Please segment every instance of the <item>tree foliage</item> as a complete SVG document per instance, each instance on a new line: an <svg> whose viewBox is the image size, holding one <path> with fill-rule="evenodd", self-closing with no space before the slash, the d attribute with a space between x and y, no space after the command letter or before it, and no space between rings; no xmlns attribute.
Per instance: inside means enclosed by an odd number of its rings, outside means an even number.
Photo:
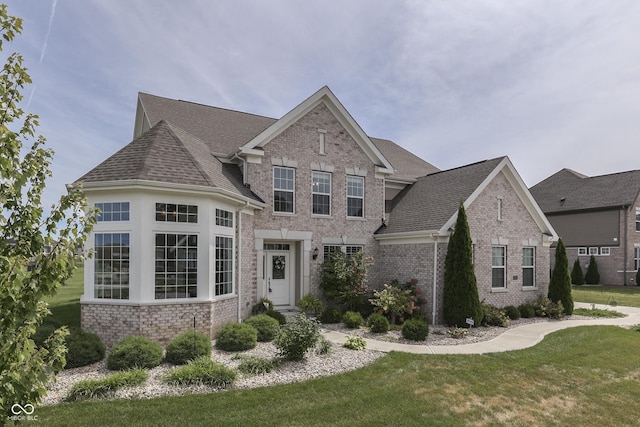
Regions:
<svg viewBox="0 0 640 427"><path fill-rule="evenodd" d="M473 318L475 325L481 325L483 312L478 293L472 258L472 243L464 205L460 203L455 229L449 240L445 262L443 302L444 321L451 326L458 326L465 325L467 318Z"/></svg>
<svg viewBox="0 0 640 427"><path fill-rule="evenodd" d="M555 256L555 264L553 269L548 291L548 297L553 303L561 302L564 309L565 314L570 315L572 314L574 306L571 291L571 278L568 269L568 260L565 247L561 239L559 239L556 249Z"/></svg>
<svg viewBox="0 0 640 427"><path fill-rule="evenodd" d="M592 285L599 284L600 280L600 275L598 269L597 263L595 257L591 255L589 264L586 273L584 277L585 283Z"/></svg>
<svg viewBox="0 0 640 427"><path fill-rule="evenodd" d="M585 279L581 265L579 261L579 259L576 259L573 266L571 274L571 278L572 284L577 285L584 285L585 283Z"/></svg>
<svg viewBox="0 0 640 427"><path fill-rule="evenodd" d="M341 251L337 250L330 253L328 259L324 262L322 266L320 287L325 297L329 300L345 306L349 309L354 310L356 305L363 296L367 294L367 280L368 268L371 263L371 258L366 256L362 250L352 255L348 255Z"/></svg>
<svg viewBox="0 0 640 427"><path fill-rule="evenodd" d="M46 179L51 176L50 167L53 151L44 147L45 139L41 136L36 136L37 116L25 113L20 107L21 93L31 80L20 54L13 53L8 56L0 74L0 228L2 234L0 240L0 417L11 416L10 409L14 404L35 405L41 400L50 376L60 371L65 363L65 344L66 328L58 328L40 347L36 347L32 337L45 316L49 314L45 297L53 295L58 287L70 277L75 267L74 251L82 246L94 222L93 214L84 214L86 203L79 188L72 187L49 212L45 213L41 201ZM22 19L9 15L6 5L0 5L0 53L4 48L4 42L11 42L22 30ZM45 253L46 245L52 249Z"/></svg>

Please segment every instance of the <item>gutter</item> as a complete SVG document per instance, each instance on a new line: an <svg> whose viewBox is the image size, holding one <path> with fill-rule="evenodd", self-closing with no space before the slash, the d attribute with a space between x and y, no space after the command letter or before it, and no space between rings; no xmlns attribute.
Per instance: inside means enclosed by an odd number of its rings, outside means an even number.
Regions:
<svg viewBox="0 0 640 427"><path fill-rule="evenodd" d="M437 302L437 276L438 254L438 240L437 235L433 234L434 241L434 245L433 268L433 287L432 318L432 324L435 324L436 319L437 305L436 300Z"/></svg>

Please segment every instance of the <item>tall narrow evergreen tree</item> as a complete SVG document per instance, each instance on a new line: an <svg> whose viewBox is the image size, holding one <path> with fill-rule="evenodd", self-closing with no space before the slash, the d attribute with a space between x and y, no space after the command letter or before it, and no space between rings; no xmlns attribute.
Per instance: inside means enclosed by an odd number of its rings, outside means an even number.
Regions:
<svg viewBox="0 0 640 427"><path fill-rule="evenodd" d="M475 325L480 325L483 317L483 312L479 298L472 260L472 245L469 228L464 207L460 202L457 220L454 231L449 240L445 262L443 302L444 319L447 324L453 326L464 326L467 318L473 318Z"/></svg>
<svg viewBox="0 0 640 427"><path fill-rule="evenodd" d="M598 284L600 281L600 276L598 270L597 263L595 257L591 254L589 265L586 273L584 278L586 283L592 285Z"/></svg>
<svg viewBox="0 0 640 427"><path fill-rule="evenodd" d="M585 280L581 265L579 261L579 259L576 259L574 263L573 268L571 274L572 284L575 285L583 285L585 284Z"/></svg>
<svg viewBox="0 0 640 427"><path fill-rule="evenodd" d="M555 264L553 270L548 292L548 298L553 302L561 301L564 308L564 312L568 315L572 314L574 305L571 293L571 278L568 269L568 260L565 247L561 239L559 239L555 255Z"/></svg>

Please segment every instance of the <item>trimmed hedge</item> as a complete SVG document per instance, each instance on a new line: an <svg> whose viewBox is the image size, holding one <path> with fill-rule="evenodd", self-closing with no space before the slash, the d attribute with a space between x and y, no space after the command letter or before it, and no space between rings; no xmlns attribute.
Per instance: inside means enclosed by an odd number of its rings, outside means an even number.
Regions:
<svg viewBox="0 0 640 427"><path fill-rule="evenodd" d="M257 331L257 340L260 342L267 342L272 341L275 337L280 327L280 323L274 318L265 314L261 314L259 315L250 317L243 323L253 326Z"/></svg>
<svg viewBox="0 0 640 427"><path fill-rule="evenodd" d="M199 332L184 332L171 340L167 346L165 359L170 363L177 365L181 365L185 364L189 361L204 356L210 356L212 347L211 340L205 335Z"/></svg>
<svg viewBox="0 0 640 427"><path fill-rule="evenodd" d="M89 365L95 363L104 359L105 355L105 346L97 335L91 332L83 330L79 328L72 328L65 341L68 351L66 358L66 362L65 369L80 367Z"/></svg>
<svg viewBox="0 0 640 427"><path fill-rule="evenodd" d="M326 324L332 324L341 323L343 314L339 308L333 307L328 307L321 313L320 319L321 323Z"/></svg>
<svg viewBox="0 0 640 427"><path fill-rule="evenodd" d="M361 313L352 311L347 311L342 318L343 322L347 328L356 329L360 327L364 322L364 320Z"/></svg>
<svg viewBox="0 0 640 427"><path fill-rule="evenodd" d="M107 359L107 368L111 370L126 370L138 368L152 368L158 366L162 362L163 356L163 348L157 343L144 336L130 336L122 339L115 344L112 348Z"/></svg>
<svg viewBox="0 0 640 427"><path fill-rule="evenodd" d="M376 333L384 333L389 330L390 326L388 319L383 315L379 313L375 313L368 317L367 323L369 327L371 332Z"/></svg>
<svg viewBox="0 0 640 427"><path fill-rule="evenodd" d="M225 351L242 351L251 349L256 347L258 332L253 326L245 323L237 323L233 322L226 325L218 332L215 343L215 348Z"/></svg>
<svg viewBox="0 0 640 427"><path fill-rule="evenodd" d="M429 330L427 323L422 320L416 319L408 319L402 326L401 333L404 338L415 341L425 341L427 338Z"/></svg>

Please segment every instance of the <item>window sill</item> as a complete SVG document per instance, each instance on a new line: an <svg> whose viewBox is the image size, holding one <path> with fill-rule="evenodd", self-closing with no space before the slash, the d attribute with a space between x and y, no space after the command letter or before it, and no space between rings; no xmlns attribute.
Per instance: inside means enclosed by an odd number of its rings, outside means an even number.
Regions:
<svg viewBox="0 0 640 427"><path fill-rule="evenodd" d="M354 221L366 221L366 218L364 217L351 217L347 216L346 219L349 221L353 220Z"/></svg>
<svg viewBox="0 0 640 427"><path fill-rule="evenodd" d="M333 219L333 216L331 215L312 214L311 214L311 218L326 219Z"/></svg>
<svg viewBox="0 0 640 427"><path fill-rule="evenodd" d="M538 291L538 287L536 286L522 286L522 291Z"/></svg>
<svg viewBox="0 0 640 427"><path fill-rule="evenodd" d="M277 212L272 212L273 217L274 216L289 217L297 217L297 214L295 213Z"/></svg>
<svg viewBox="0 0 640 427"><path fill-rule="evenodd" d="M504 288L493 288L491 289L491 293L504 293L508 292L508 290L505 286Z"/></svg>

